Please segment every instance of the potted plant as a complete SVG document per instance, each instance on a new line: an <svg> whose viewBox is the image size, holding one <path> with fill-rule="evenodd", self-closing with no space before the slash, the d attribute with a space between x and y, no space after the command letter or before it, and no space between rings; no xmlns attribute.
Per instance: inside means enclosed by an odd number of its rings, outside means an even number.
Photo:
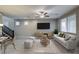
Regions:
<svg viewBox="0 0 79 59"><path fill-rule="evenodd" d="M55 29L53 33L56 34L58 34L58 29Z"/></svg>

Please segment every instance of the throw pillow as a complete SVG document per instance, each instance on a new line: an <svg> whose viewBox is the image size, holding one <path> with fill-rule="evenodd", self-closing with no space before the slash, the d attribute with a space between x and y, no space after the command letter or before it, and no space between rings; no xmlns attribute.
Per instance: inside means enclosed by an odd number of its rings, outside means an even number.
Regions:
<svg viewBox="0 0 79 59"><path fill-rule="evenodd" d="M65 38L65 34L63 34L63 38Z"/></svg>
<svg viewBox="0 0 79 59"><path fill-rule="evenodd" d="M66 37L64 40L66 41L70 39L72 37L70 36Z"/></svg>
<svg viewBox="0 0 79 59"><path fill-rule="evenodd" d="M59 37L62 37L62 33L60 31L58 34Z"/></svg>
<svg viewBox="0 0 79 59"><path fill-rule="evenodd" d="M60 33L60 31L58 34L59 37Z"/></svg>
<svg viewBox="0 0 79 59"><path fill-rule="evenodd" d="M64 39L65 36L63 32L61 32L57 35L59 35L59 37L63 37Z"/></svg>
<svg viewBox="0 0 79 59"><path fill-rule="evenodd" d="M60 33L59 37L63 37L62 33L61 35Z"/></svg>

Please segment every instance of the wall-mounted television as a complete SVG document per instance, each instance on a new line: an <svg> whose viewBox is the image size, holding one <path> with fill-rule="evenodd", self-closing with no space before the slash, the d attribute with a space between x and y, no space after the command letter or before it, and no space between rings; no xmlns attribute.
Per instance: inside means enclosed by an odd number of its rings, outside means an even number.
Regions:
<svg viewBox="0 0 79 59"><path fill-rule="evenodd" d="M37 23L37 29L50 29L50 23Z"/></svg>

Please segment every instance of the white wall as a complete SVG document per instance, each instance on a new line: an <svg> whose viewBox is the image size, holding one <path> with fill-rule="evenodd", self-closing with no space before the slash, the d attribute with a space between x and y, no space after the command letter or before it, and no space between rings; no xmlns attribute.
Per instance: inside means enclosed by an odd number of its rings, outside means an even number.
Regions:
<svg viewBox="0 0 79 59"><path fill-rule="evenodd" d="M23 37L28 35L32 35L36 32L38 31L45 32L50 32L55 31L53 30L57 27L56 26L55 20L50 19L46 19L42 20L44 19L38 19L40 20L15 20L15 22L18 21L20 22L20 25L18 26L15 25L15 35L17 36L21 36L19 37L23 36ZM37 23L45 23L46 22L50 23L50 29L42 30L37 30ZM24 25L24 22L27 21L28 23L28 25Z"/></svg>

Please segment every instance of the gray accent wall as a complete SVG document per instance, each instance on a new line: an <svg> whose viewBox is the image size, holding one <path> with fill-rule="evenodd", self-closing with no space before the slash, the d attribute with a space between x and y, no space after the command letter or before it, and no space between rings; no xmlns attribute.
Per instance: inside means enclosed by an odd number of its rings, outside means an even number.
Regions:
<svg viewBox="0 0 79 59"><path fill-rule="evenodd" d="M34 33L38 31L43 32L50 32L54 31L54 30L56 27L56 21L51 19L43 19L33 20L35 19L29 20L30 19L26 20L27 19L23 20L25 19L21 20L23 19L19 20L15 20L15 34L18 38L18 35L20 37L24 37L30 35L34 35ZM37 27L37 23L50 23L50 29L49 29L43 30L45 29L41 30L38 30ZM20 24L18 27L16 24L17 21L21 23ZM24 25L25 20L26 21L28 22L28 25Z"/></svg>

